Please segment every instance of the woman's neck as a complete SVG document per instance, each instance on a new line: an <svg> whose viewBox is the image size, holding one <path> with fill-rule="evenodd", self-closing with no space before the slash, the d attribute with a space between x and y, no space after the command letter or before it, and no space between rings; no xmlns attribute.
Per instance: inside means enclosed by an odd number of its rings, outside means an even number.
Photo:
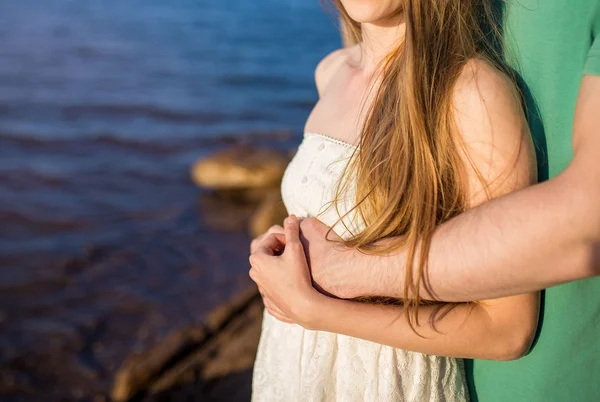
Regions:
<svg viewBox="0 0 600 402"><path fill-rule="evenodd" d="M370 73L376 71L382 60L404 39L406 26L403 15L399 15L374 23L361 23L362 34L361 51L361 67L365 72Z"/></svg>

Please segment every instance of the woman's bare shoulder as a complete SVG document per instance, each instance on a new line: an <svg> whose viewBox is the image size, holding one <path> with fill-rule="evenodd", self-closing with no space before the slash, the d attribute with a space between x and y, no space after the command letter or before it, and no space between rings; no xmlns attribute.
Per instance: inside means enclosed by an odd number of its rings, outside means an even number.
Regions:
<svg viewBox="0 0 600 402"><path fill-rule="evenodd" d="M514 82L508 75L500 70L489 61L479 58L473 58L466 63L460 73L455 85L455 101L489 101L495 99L510 102L515 108L521 108L518 92Z"/></svg>
<svg viewBox="0 0 600 402"><path fill-rule="evenodd" d="M466 140L482 141L487 139L492 140L490 136L502 128L502 138L507 140L521 138L524 130L528 129L519 92L513 80L506 74L487 61L479 58L467 62L459 75L453 90L453 103L457 122L465 129L462 133Z"/></svg>
<svg viewBox="0 0 600 402"><path fill-rule="evenodd" d="M323 58L317 65L315 71L315 81L318 93L321 95L332 79L339 70L346 62L351 55L356 51L357 45L346 48L343 48L335 50Z"/></svg>
<svg viewBox="0 0 600 402"><path fill-rule="evenodd" d="M456 82L453 93L454 114L458 132L464 145L465 156L472 168L475 168L489 187L493 196L498 196L529 184L535 181L536 174L534 149L518 89L511 78L492 64L482 59L472 59L465 65ZM478 201L485 201L481 197Z"/></svg>

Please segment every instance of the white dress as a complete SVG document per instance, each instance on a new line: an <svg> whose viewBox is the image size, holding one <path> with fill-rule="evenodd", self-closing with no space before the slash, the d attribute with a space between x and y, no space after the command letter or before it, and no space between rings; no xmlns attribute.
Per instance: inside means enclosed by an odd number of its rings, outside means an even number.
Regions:
<svg viewBox="0 0 600 402"><path fill-rule="evenodd" d="M254 367L252 400L256 402L299 401L379 402L394 401L421 402L464 402L469 399L461 360L415 353L339 334L308 330L298 325L280 322L265 311L260 341ZM339 217L335 207L325 209L327 204L334 199L335 186L343 169L354 149L352 145L324 135L306 132L297 152L285 172L281 187L283 200L289 213L300 217L315 216L324 209L325 213L317 217L331 227ZM343 220L351 231L356 231L363 227L354 214ZM339 204L339 213L343 215L355 202L349 191L345 201ZM343 238L351 233L339 222L333 229Z"/></svg>

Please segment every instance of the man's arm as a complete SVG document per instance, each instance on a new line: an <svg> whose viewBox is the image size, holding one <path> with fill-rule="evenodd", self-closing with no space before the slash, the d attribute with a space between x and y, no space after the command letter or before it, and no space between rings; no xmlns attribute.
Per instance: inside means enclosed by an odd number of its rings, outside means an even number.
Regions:
<svg viewBox="0 0 600 402"><path fill-rule="evenodd" d="M433 238L429 255L428 277L432 292L422 287L421 296L448 301L466 301L495 298L534 291L574 280L600 275L600 132L600 76L585 76L582 82L576 109L573 137L574 159L563 173L548 181L496 199L472 209L440 226ZM405 258L403 251L383 257L365 255L352 250L345 250L323 240L324 229L315 219L302 221L302 230L310 249L309 256L314 280L323 290L341 297L372 295L403 297Z"/></svg>

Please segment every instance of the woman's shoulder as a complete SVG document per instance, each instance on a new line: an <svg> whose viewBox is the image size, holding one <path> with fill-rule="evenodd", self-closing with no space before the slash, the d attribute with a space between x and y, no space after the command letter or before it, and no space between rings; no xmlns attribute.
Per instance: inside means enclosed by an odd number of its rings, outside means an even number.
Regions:
<svg viewBox="0 0 600 402"><path fill-rule="evenodd" d="M455 84L453 96L454 115L458 131L462 139L469 163L475 165L487 183L494 183L494 186L504 186L502 190L491 191L500 194L535 181L535 159L528 126L517 87L513 79L491 63L482 59L473 59L466 63Z"/></svg>
<svg viewBox="0 0 600 402"><path fill-rule="evenodd" d="M464 66L455 83L453 91L453 102L455 114L458 122L470 126L475 126L479 128L470 133L479 137L488 134L492 135L494 131L492 126L500 124L505 128L513 128L507 131L508 135L521 136L523 127L527 125L520 96L515 82L508 74L502 71L490 62L479 58L475 58L468 61ZM469 136L468 127L463 127L466 135ZM481 130L484 126L488 130Z"/></svg>
<svg viewBox="0 0 600 402"><path fill-rule="evenodd" d="M490 107L500 108L506 111L512 112L520 116L522 112L521 98L515 82L508 74L502 71L487 60L480 58L472 58L463 67L454 85L453 98L456 107L460 108L465 107L470 110L479 110L484 113Z"/></svg>
<svg viewBox="0 0 600 402"><path fill-rule="evenodd" d="M315 81L318 93L321 95L337 72L343 67L346 62L356 51L357 45L349 47L338 49L333 51L324 57L317 65L315 69Z"/></svg>
<svg viewBox="0 0 600 402"><path fill-rule="evenodd" d="M488 100L493 99L504 100L518 103L520 108L520 98L514 80L490 62L481 58L471 58L463 67L455 84L454 91L455 100L461 101L472 101Z"/></svg>

